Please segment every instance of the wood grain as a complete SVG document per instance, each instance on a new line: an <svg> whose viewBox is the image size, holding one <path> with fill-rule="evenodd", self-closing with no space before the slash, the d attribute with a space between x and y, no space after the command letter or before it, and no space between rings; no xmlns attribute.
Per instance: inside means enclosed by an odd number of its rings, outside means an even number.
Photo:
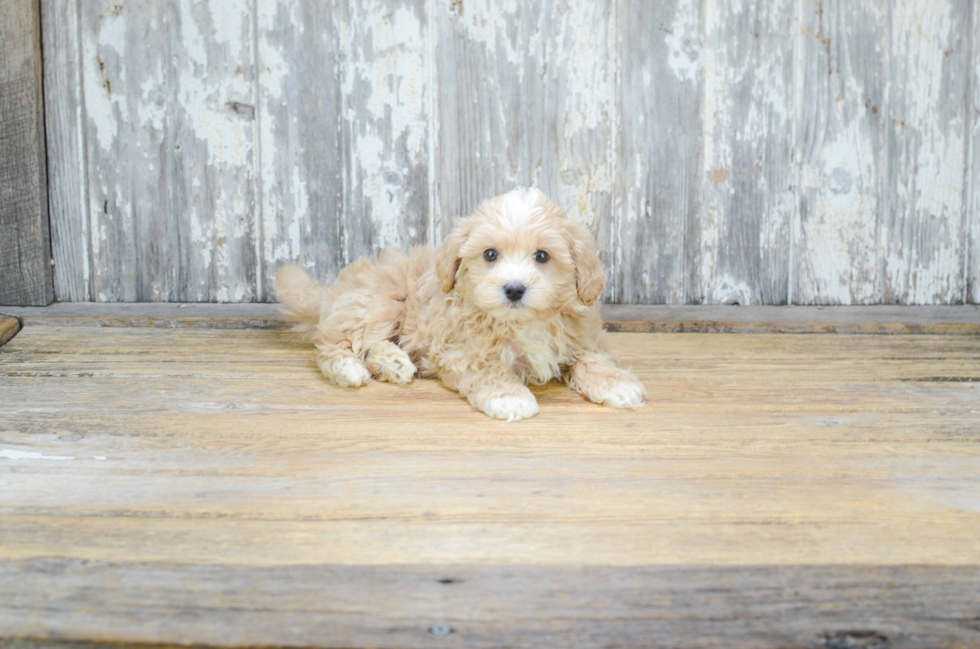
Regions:
<svg viewBox="0 0 980 649"><path fill-rule="evenodd" d="M940 335L980 335L980 306L922 307L892 306L848 307L774 307L605 305L602 311L605 327L608 331L644 333L797 333ZM290 324L282 320L278 304L205 304L141 303L128 304L60 303L45 307L5 307L6 312L21 319L28 325L229 329L288 329Z"/></svg>
<svg viewBox="0 0 980 649"><path fill-rule="evenodd" d="M890 649L973 647L977 644L975 591L980 575L976 568L898 567L674 567L382 566L336 567L313 565L267 568L232 566L196 566L195 573L165 565L86 562L52 558L0 564L0 591L8 605L0 608L0 625L12 619L11 612L44 606L44 622L12 621L51 642L0 640L2 649L108 649L141 641L200 642L213 646L396 647L400 648L463 647L807 647L886 647ZM9 587L25 581L34 585L30 592ZM73 641L97 638L95 645L77 646ZM93 594L91 583L114 584Z"/></svg>
<svg viewBox="0 0 980 649"><path fill-rule="evenodd" d="M964 260L966 236L964 194L967 90L969 75L967 29L970 19L968 0L940 0L926 3L899 2L889 9L891 37L888 43L889 92L886 107L885 203L881 234L882 297L886 303L961 303L965 295Z"/></svg>
<svg viewBox="0 0 980 649"><path fill-rule="evenodd" d="M0 305L44 305L53 301L53 293L46 179L46 164L42 78L41 29L40 7L37 0L6 0L0 13L0 234Z"/></svg>
<svg viewBox="0 0 980 649"><path fill-rule="evenodd" d="M54 267L54 291L56 299L63 301L89 301L93 299L90 289L91 274L87 166L85 143L86 108L82 88L82 59L79 23L79 8L77 0L41 0L43 38L45 106L48 164L48 199Z"/></svg>
<svg viewBox="0 0 980 649"><path fill-rule="evenodd" d="M489 421L435 381L418 381L406 389L376 383L356 392L330 387L320 378L307 345L290 332L28 326L0 351L0 421L0 637L124 642L228 645L426 647L438 642L483 646L650 646L642 639L656 637L665 646L804 646L828 646L826 635L875 631L897 647L970 646L980 641L974 622L980 577L979 415L975 406L980 382L980 338L937 336L729 336L612 334L612 345L652 390L645 409L621 412L600 408L557 384L535 388L542 414L516 426ZM442 623L454 632L434 639L431 629Z"/></svg>
<svg viewBox="0 0 980 649"><path fill-rule="evenodd" d="M976 301L978 204L974 140L980 123L976 96L976 0L869 2L783 0L753 5L687 0L570 0L373 0L361 3L260 0L253 3L42 0L46 18L48 139L51 144L51 207L58 296L65 300L270 302L275 270L294 262L329 280L347 263L386 247L439 242L456 217L468 213L482 200L522 183L540 186L594 232L610 277L607 301L625 304L950 304Z"/></svg>
<svg viewBox="0 0 980 649"><path fill-rule="evenodd" d="M802 96L799 103L803 113L798 144L801 155L799 222L795 237L792 302L804 304L866 304L879 302L878 234L885 127L884 94L886 57L880 46L888 34L887 7L872 1L802 1Z"/></svg>
<svg viewBox="0 0 980 649"><path fill-rule="evenodd" d="M618 59L621 71L619 164L616 172L619 208L612 223L608 244L599 247L609 253L610 281L606 294L612 302L695 304L705 301L701 274L702 218L701 204L704 181L701 119L704 59L701 4L685 0L669 2L621 2L618 29L622 39Z"/></svg>
<svg viewBox="0 0 980 649"><path fill-rule="evenodd" d="M346 264L386 247L406 247L426 242L429 226L428 102L430 98L427 18L423 0L402 1L303 3L260 1L258 20L258 57L262 66L260 111L262 160L262 223L261 296L273 300L273 279L278 266L299 262L321 279L333 279Z"/></svg>
<svg viewBox="0 0 980 649"><path fill-rule="evenodd" d="M967 253L966 286L966 302L971 303L980 303L980 35L980 5L974 0L970 5L971 26L968 37L971 55L968 72L970 94L967 99L966 127L968 152L967 159L966 216L966 233L965 237Z"/></svg>
<svg viewBox="0 0 980 649"><path fill-rule="evenodd" d="M260 69L256 113L259 134L260 188L258 278L260 299L274 300L272 289L276 267L292 261L316 271L320 278L329 279L345 264L348 257L344 216L344 152L339 137L343 107L342 85L335 81L343 76L343 67L334 2L298 2L259 0L256 18L256 56Z"/></svg>
<svg viewBox="0 0 980 649"><path fill-rule="evenodd" d="M436 68L438 77L437 190L435 197L440 221L433 234L440 240L451 228L454 219L471 213L480 201L520 184L530 184L529 162L525 154L523 122L526 108L520 101L525 64L526 30L522 29L525 12L534 12L541 2L502 3L485 0L466 2L442 0L435 5Z"/></svg>
<svg viewBox="0 0 980 649"><path fill-rule="evenodd" d="M388 247L405 248L426 243L429 229L429 164L429 103L433 90L426 0L377 0L357 3L338 2L339 28L344 93L340 140L343 153L343 220L345 264ZM342 267L330 268L331 278Z"/></svg>
<svg viewBox="0 0 980 649"><path fill-rule="evenodd" d="M798 31L795 2L780 0L752 5L707 0L704 6L706 26L704 112L704 176L701 181L706 193L702 231L702 277L705 302L731 304L786 304L788 297L791 227L796 209L793 188L796 178L793 161L794 147L792 109L796 100L794 46L794 35Z"/></svg>
<svg viewBox="0 0 980 649"><path fill-rule="evenodd" d="M100 301L250 301L255 295L255 249L252 115L253 111L252 23L248 3L231 4L213 0L204 4L100 1L79 3L87 170L92 297Z"/></svg>

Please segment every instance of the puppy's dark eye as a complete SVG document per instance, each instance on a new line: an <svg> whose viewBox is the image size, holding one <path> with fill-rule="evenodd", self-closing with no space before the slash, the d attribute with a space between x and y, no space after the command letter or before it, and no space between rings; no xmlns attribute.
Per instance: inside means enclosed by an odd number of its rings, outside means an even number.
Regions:
<svg viewBox="0 0 980 649"><path fill-rule="evenodd" d="M483 255L485 260L489 262L495 262L498 258L498 252L494 249L487 249Z"/></svg>
<svg viewBox="0 0 980 649"><path fill-rule="evenodd" d="M550 259L550 255L546 252L542 250L538 250L535 254L535 260L539 263L546 263Z"/></svg>

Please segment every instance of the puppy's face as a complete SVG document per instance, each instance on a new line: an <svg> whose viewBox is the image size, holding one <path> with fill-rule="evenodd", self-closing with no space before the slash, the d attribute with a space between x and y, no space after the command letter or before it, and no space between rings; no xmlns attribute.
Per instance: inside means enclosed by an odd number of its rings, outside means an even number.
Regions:
<svg viewBox="0 0 980 649"><path fill-rule="evenodd" d="M461 222L444 243L437 256L436 271L446 293L454 290L465 300L500 320L528 320L550 315L577 300L591 306L601 291L605 278L595 254L591 238L583 228L567 218L563 210L538 190L521 188L483 203L472 216Z"/></svg>

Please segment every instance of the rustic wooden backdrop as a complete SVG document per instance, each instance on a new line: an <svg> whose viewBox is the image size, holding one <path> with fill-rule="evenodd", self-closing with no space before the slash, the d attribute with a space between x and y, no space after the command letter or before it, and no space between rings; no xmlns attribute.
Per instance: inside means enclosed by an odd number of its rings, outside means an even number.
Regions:
<svg viewBox="0 0 980 649"><path fill-rule="evenodd" d="M329 279L345 264L380 247L439 242L454 217L516 184L536 184L595 232L610 274L607 300L628 303L854 304L893 303L941 304L980 301L980 169L973 153L980 139L980 0L206 0L42 0L51 218L56 294L60 300L135 301L267 301L277 266L298 261Z"/></svg>

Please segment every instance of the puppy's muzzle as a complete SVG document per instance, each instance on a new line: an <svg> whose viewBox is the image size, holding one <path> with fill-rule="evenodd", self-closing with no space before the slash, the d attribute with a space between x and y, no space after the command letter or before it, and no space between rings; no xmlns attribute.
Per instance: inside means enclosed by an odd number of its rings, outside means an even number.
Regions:
<svg viewBox="0 0 980 649"><path fill-rule="evenodd" d="M506 296L511 303L516 303L520 301L526 292L526 286L522 284L509 284L504 287L504 292Z"/></svg>

